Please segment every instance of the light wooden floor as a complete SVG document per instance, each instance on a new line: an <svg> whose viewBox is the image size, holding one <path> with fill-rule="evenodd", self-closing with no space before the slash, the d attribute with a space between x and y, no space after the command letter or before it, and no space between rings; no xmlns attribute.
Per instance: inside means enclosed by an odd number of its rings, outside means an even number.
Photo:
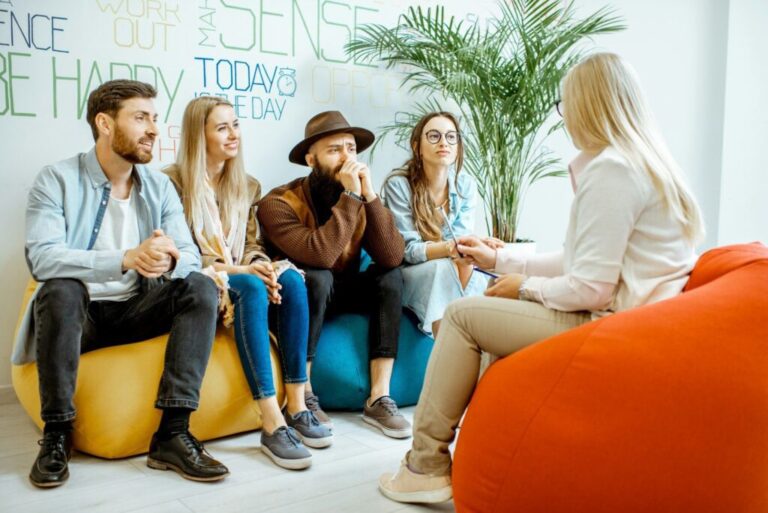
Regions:
<svg viewBox="0 0 768 513"><path fill-rule="evenodd" d="M222 482L213 484L194 483L183 479L174 473L157 471L146 467L144 456L115 461L108 461L76 453L70 463L70 479L63 487L39 491L28 482L28 473L37 452L40 434L18 403L0 405L0 512L53 512L61 513L108 512L176 513L205 512L377 512L432 511L442 512L455 511L452 502L431 507L409 506L389 501L378 492L376 482L381 472L395 472L411 441L389 439L361 421L358 413L332 413L335 438L331 448L313 451L313 466L305 471L288 471L277 467L259 451L259 432L242 435L207 443L206 448L229 467L231 475ZM413 408L404 408L403 413L412 421Z"/></svg>

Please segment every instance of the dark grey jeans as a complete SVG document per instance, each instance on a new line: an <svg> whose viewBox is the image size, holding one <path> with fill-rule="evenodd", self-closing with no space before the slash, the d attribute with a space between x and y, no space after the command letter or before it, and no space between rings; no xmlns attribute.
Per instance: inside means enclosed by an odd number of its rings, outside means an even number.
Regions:
<svg viewBox="0 0 768 513"><path fill-rule="evenodd" d="M370 314L369 337L369 359L384 358L395 358L397 354L402 306L403 281L401 268L383 269L372 263L366 271L347 276L343 280L326 269L304 268L309 307L309 336L307 354L307 361L313 361L326 314L333 315L350 312Z"/></svg>
<svg viewBox="0 0 768 513"><path fill-rule="evenodd" d="M39 291L34 304L34 315L42 420L46 422L58 422L72 420L76 414L73 400L80 355L88 351L145 340L171 331L166 348L164 367L155 406L159 408L174 407L197 408L201 383L207 364L216 330L218 294L214 281L199 273L191 273L188 277L164 282L125 301L90 301L86 286L77 279L53 279L45 282Z"/></svg>

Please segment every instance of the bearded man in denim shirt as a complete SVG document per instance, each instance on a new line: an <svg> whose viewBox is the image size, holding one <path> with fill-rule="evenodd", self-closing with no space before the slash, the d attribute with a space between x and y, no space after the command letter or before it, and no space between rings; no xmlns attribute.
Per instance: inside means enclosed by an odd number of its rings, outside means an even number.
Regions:
<svg viewBox="0 0 768 513"><path fill-rule="evenodd" d="M209 455L189 431L189 414L198 407L199 391L215 335L218 295L213 281L199 273L200 257L186 225L179 199L167 176L142 166L150 161L157 132L154 87L137 81L117 80L104 83L89 95L87 116L96 144L90 151L44 168L37 176L29 194L26 216L26 259L32 275L40 284L27 308L16 343L13 361L18 364L36 360L39 376L42 419L45 423L41 448L30 473L30 480L38 487L56 487L67 481L75 407L73 401L80 354L97 349L144 340L170 331L156 405L164 414L149 447L148 465L153 468L175 470L186 478L201 481L218 481L228 474L227 468Z"/></svg>

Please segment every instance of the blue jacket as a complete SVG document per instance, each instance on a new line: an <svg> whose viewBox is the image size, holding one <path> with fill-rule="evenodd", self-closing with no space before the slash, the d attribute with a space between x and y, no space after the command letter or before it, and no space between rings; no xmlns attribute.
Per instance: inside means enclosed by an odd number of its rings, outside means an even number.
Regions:
<svg viewBox="0 0 768 513"><path fill-rule="evenodd" d="M117 280L121 274L124 250L93 250L110 197L111 186L96 157L95 148L90 151L46 167L37 175L29 194L26 215L26 235L25 254L28 266L34 279L40 283L55 278L72 278L90 282L103 282ZM137 210L140 238L145 241L158 227L173 239L181 255L172 272L167 273L165 279L184 278L191 272L200 269L200 255L187 226L179 198L168 177L162 173L150 171L146 166L136 165L133 173L134 193L138 193ZM32 318L32 304L36 295L36 290L26 307L16 338L12 361L16 365L34 361L36 352ZM146 290L157 284L160 280L140 278L141 289Z"/></svg>

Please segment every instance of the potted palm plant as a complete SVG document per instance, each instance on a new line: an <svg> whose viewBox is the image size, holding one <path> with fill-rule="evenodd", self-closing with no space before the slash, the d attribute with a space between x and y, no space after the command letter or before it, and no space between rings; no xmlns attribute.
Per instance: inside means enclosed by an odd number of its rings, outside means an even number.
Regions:
<svg viewBox="0 0 768 513"><path fill-rule="evenodd" d="M577 19L573 3L560 0L509 0L498 2L499 14L483 26L476 22L446 16L444 7L426 8L410 7L393 28L371 23L359 28L356 37L345 46L348 54L356 59L403 71L403 83L418 99L408 113L399 112L392 124L381 127L384 136L392 133L400 145L406 144L412 127L422 114L445 106L458 108L462 119L466 169L477 179L480 194L489 214L489 232L506 242L514 242L523 201L530 186L541 179L566 174L559 160L543 143L548 135L562 126L562 122L551 117L561 80L569 68L584 55L586 42L593 36L623 30L623 21L607 7Z"/></svg>

